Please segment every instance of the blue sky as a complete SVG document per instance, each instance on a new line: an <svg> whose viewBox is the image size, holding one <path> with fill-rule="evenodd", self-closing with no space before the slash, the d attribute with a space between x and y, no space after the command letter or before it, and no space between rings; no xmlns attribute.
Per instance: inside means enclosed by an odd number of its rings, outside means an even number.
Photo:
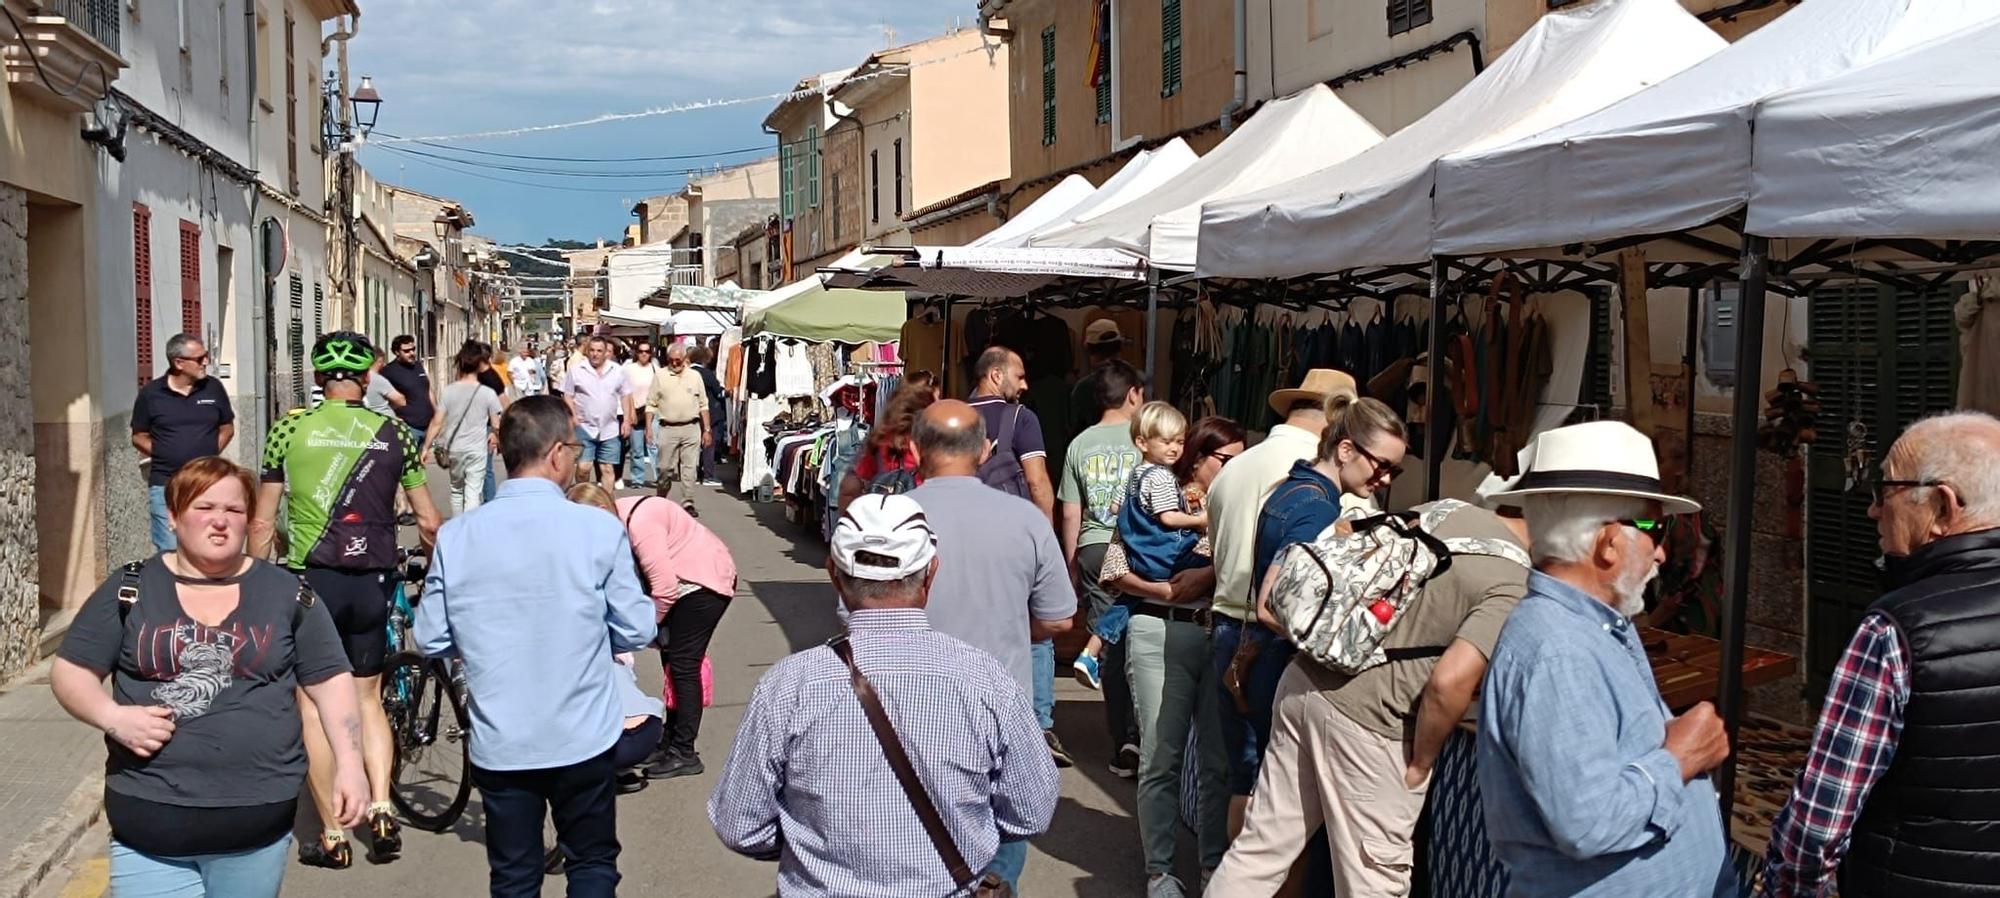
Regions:
<svg viewBox="0 0 2000 898"><path fill-rule="evenodd" d="M893 27L898 44L942 33L957 22L970 28L976 15L975 0L877 0L873 2L774 0L483 0L471 4L435 0L363 0L361 28L350 49L350 72L371 75L384 99L377 131L404 136L448 135L564 122L705 100L754 96L787 90L802 76L854 65L887 42L885 28ZM594 165L510 159L404 144L407 149L518 167L641 172L643 177L584 179L484 168L471 173L458 166L375 147L363 148L361 160L379 179L460 200L474 213L477 232L501 241L539 243L546 237L617 239L635 200L680 189L685 168L757 158L752 152L697 160ZM498 153L577 157L669 156L761 147L775 153L775 139L759 128L772 103L761 102L513 137L450 142L455 146ZM558 190L501 182L495 178L577 188Z"/></svg>

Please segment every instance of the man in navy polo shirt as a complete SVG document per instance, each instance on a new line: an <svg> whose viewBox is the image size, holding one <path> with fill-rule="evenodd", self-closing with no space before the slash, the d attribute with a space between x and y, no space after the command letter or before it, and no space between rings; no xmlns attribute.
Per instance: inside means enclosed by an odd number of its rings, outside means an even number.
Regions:
<svg viewBox="0 0 2000 898"><path fill-rule="evenodd" d="M393 411L412 432L413 437L420 446L435 414L435 406L427 372L417 359L416 341L413 336L406 334L395 337L391 342L392 358L382 366L381 374L407 400L403 406Z"/></svg>
<svg viewBox="0 0 2000 898"><path fill-rule="evenodd" d="M151 462L148 476L152 540L158 552L178 547L169 521L164 486L185 462L220 453L234 436L233 411L224 387L208 376L209 354L199 337L184 333L170 337L165 348L170 366L165 374L141 386L135 401L131 421L133 445Z"/></svg>

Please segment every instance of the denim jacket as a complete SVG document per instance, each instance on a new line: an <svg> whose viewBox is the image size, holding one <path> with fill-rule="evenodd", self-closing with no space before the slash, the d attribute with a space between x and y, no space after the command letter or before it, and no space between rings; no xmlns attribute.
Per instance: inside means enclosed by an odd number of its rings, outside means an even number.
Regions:
<svg viewBox="0 0 2000 898"><path fill-rule="evenodd" d="M1311 459L1296 462L1285 480L1276 487L1260 512L1255 536L1254 572L1257 591L1261 592L1263 582L1278 553L1289 545L1314 539L1340 516L1340 490L1337 484L1319 472Z"/></svg>

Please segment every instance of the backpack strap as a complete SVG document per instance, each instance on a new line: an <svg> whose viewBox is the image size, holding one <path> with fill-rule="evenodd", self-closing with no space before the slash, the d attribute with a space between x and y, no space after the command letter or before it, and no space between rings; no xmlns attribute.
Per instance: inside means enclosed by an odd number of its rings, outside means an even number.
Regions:
<svg viewBox="0 0 2000 898"><path fill-rule="evenodd" d="M131 610L136 604L140 596L141 571L145 565L145 561L133 561L122 565L120 569L120 582L116 594L118 602L118 615L121 627L125 624Z"/></svg>

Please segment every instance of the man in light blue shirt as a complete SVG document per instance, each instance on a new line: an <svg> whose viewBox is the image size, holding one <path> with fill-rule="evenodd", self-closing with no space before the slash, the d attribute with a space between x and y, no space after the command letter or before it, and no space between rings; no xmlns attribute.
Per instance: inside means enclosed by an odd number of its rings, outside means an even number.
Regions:
<svg viewBox="0 0 2000 898"><path fill-rule="evenodd" d="M1730 752L1722 723L1706 701L1675 718L1662 700L1632 617L1644 610L1644 591L1661 561L1662 515L1698 510L1699 505L1661 492L1650 444L1641 433L1620 422L1595 422L1546 432L1537 440L1534 467L1495 501L1516 498L1525 509L1537 570L1529 575L1526 595L1509 617L1496 644L1484 682L1477 740L1479 779L1489 839L1510 877L1510 896L1688 897L1737 895L1741 890L1728 860L1716 791L1707 776Z"/></svg>
<svg viewBox="0 0 2000 898"><path fill-rule="evenodd" d="M579 448L569 410L560 398L539 395L516 402L503 417L498 437L510 477L493 502L453 519L440 530L416 616L414 637L427 655L459 657L464 662L471 715L470 756L485 812L492 896L541 895L544 814L552 809L559 839L569 851L569 896L612 896L618 883L613 752L624 722L620 694L608 656L645 647L657 634L652 600L640 589L627 532L613 515L565 500L562 487L576 467Z"/></svg>

